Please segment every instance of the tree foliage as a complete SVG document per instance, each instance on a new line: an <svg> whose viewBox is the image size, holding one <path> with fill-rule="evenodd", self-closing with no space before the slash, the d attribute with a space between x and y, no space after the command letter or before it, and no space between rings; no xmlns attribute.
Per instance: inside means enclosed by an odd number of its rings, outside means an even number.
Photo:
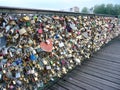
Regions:
<svg viewBox="0 0 120 90"><path fill-rule="evenodd" d="M83 13L89 13L88 9L89 8L85 7L80 11Z"/></svg>
<svg viewBox="0 0 120 90"><path fill-rule="evenodd" d="M108 5L102 4L100 5L95 5L93 9L93 7L89 9L90 8L84 7L81 11L81 13L89 13L102 14L115 15L120 15L120 4L114 4L116 5L110 4L106 4Z"/></svg>
<svg viewBox="0 0 120 90"><path fill-rule="evenodd" d="M103 4L99 5L95 5L94 8L93 12L96 14L103 14L116 15L120 15L120 5L116 4L117 5L110 4L104 5L106 4Z"/></svg>
<svg viewBox="0 0 120 90"><path fill-rule="evenodd" d="M98 5L94 6L94 13L98 14L102 14L106 13L106 11L105 4L100 4L102 5Z"/></svg>

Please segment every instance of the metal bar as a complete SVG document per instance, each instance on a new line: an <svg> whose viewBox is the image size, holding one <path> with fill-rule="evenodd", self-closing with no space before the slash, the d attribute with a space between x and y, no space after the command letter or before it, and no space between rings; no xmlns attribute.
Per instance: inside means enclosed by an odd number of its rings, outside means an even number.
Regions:
<svg viewBox="0 0 120 90"><path fill-rule="evenodd" d="M48 10L37 9L25 8L11 7L0 6L0 13L12 13L10 12L15 13L32 13L30 14L35 13L40 13L49 14L49 13L58 15L62 14L69 15L69 14L76 15L91 16L95 16L93 15L97 16L110 17L117 17L115 18L119 17L117 15L113 15L101 14L92 14L80 13L72 12L62 11Z"/></svg>
<svg viewBox="0 0 120 90"><path fill-rule="evenodd" d="M41 14L41 13L44 14L49 14L62 15L60 14L69 15L75 15L88 16L94 16L94 15L98 16L111 17L117 17L115 15L111 15L97 14L92 14L78 13L72 12L62 11L48 10L35 9L21 8L10 7L6 7L0 6L0 13L21 13L34 14L34 13Z"/></svg>

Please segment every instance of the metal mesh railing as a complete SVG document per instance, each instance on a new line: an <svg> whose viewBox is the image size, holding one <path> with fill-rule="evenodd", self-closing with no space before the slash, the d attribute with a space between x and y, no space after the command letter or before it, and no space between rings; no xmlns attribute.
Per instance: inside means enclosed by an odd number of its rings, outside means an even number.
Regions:
<svg viewBox="0 0 120 90"><path fill-rule="evenodd" d="M82 61L90 57L93 53L97 51L104 45L120 34L120 29L118 25L118 18L115 16L103 15L87 14L67 12L54 11L44 10L26 9L14 8L1 7L0 10L1 13L0 18L0 35L1 39L0 48L1 46L0 58L1 62L0 67L0 80L1 84L0 85L1 89L15 89L36 90L38 87L40 90L46 88L55 82L60 78L62 77L70 71L74 69L77 65L80 65Z"/></svg>

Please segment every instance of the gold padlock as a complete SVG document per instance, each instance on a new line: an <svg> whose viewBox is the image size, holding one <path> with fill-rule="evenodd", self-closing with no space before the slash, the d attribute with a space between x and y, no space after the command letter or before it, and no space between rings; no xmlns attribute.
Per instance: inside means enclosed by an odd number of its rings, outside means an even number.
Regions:
<svg viewBox="0 0 120 90"><path fill-rule="evenodd" d="M26 21L29 21L31 19L27 16L26 16L22 18L24 19L22 20Z"/></svg>
<svg viewBox="0 0 120 90"><path fill-rule="evenodd" d="M23 28L19 30L20 35L22 35L26 33L26 32L25 28Z"/></svg>

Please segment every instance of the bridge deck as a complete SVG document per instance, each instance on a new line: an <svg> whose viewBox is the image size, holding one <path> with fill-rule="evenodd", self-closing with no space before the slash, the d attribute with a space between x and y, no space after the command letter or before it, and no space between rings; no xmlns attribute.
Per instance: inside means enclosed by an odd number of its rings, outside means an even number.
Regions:
<svg viewBox="0 0 120 90"><path fill-rule="evenodd" d="M51 87L50 86L49 90L120 90L120 38L116 38L99 51L89 60L84 61L81 66L78 66L72 71L68 74L62 79L61 79L55 84Z"/></svg>

